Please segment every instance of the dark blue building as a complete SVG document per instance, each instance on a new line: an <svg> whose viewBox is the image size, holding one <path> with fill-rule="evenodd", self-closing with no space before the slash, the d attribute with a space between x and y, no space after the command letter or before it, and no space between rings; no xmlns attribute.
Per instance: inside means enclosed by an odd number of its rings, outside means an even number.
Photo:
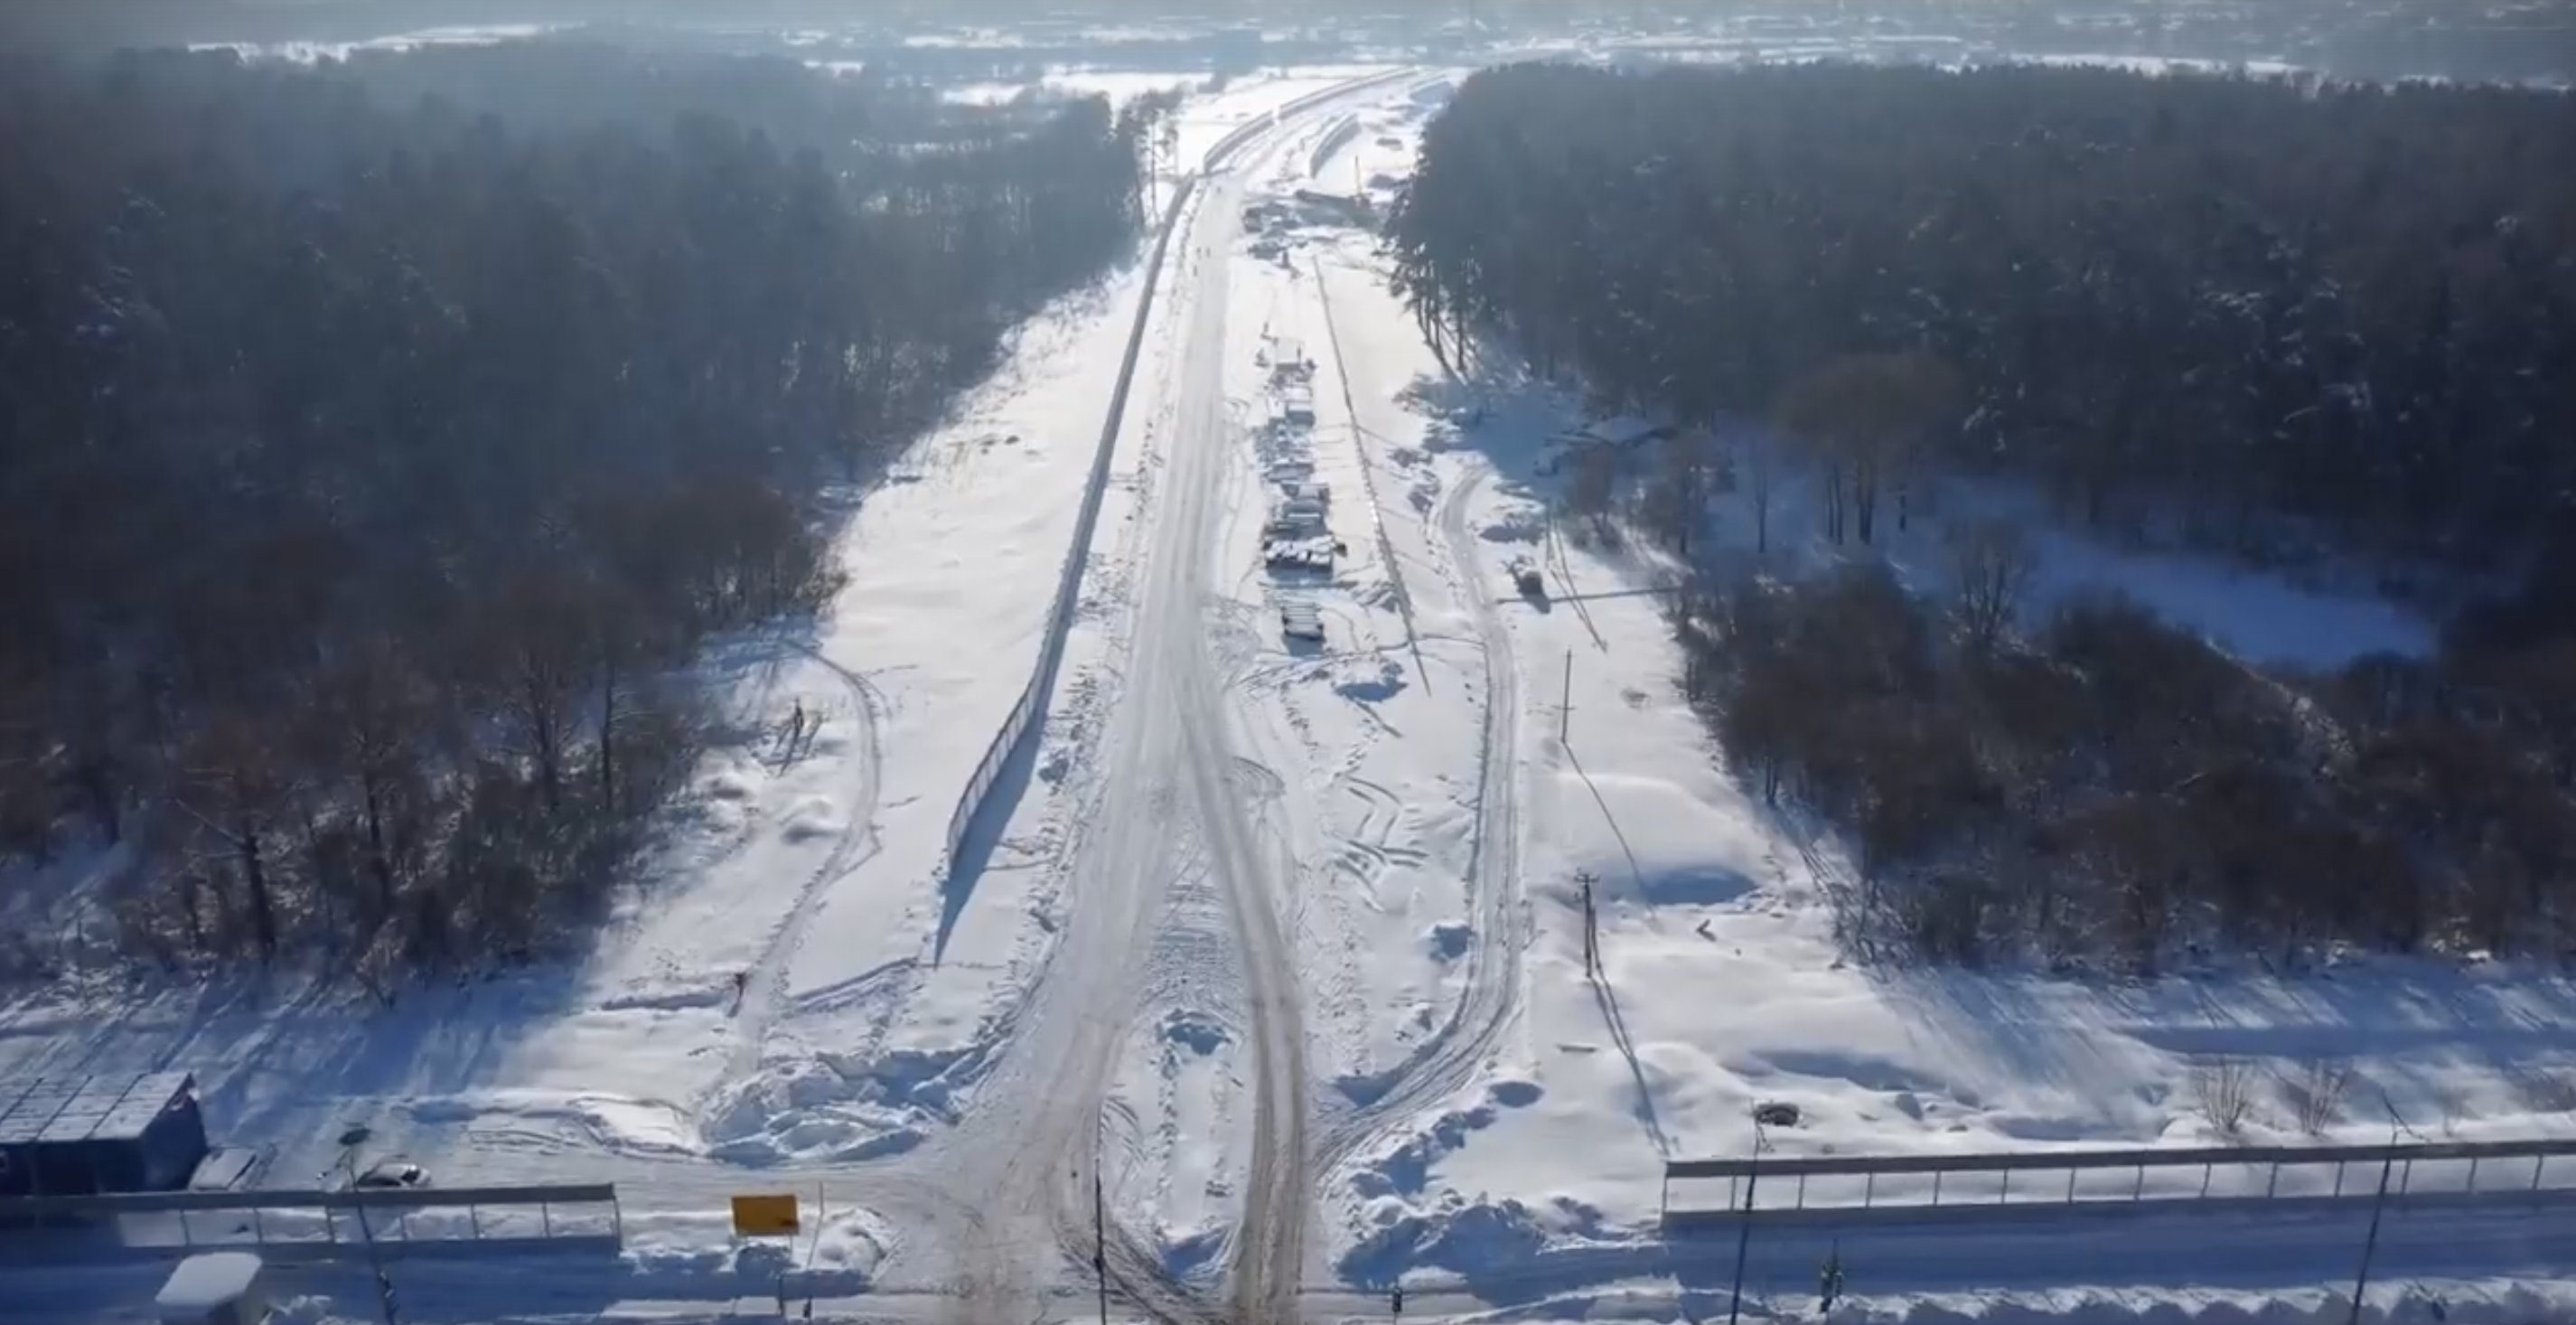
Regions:
<svg viewBox="0 0 2576 1325"><path fill-rule="evenodd" d="M209 1148L192 1075L182 1072L40 1078L23 1081L0 1080L0 1196L63 1195L183 1189Z"/></svg>

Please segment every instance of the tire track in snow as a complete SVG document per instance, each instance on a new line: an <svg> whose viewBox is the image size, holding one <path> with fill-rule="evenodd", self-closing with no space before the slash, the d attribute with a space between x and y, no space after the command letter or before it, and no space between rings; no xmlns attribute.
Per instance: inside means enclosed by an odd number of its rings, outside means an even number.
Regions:
<svg viewBox="0 0 2576 1325"><path fill-rule="evenodd" d="M1472 591L1477 541L1467 522L1468 501L1490 479L1491 469L1480 467L1443 493L1434 514L1448 551L1443 573L1473 618L1484 661L1483 723L1480 735L1477 812L1468 877L1477 936L1464 955L1464 988L1448 1017L1397 1065L1345 1087L1353 1105L1331 1118L1317 1152L1319 1180L1337 1181L1359 1151L1475 1081L1519 1008L1520 962L1531 931L1520 871L1519 676L1508 630L1490 595Z"/></svg>
<svg viewBox="0 0 2576 1325"><path fill-rule="evenodd" d="M835 662L810 645L792 643L787 646L803 653L838 679L852 698L851 717L858 726L854 784L841 830L825 856L801 886L790 911L770 937L745 979L735 1018L734 1042L721 1075L702 1092L690 1111L691 1122L702 1131L709 1108L744 1087L757 1075L769 1029L781 1007L789 1004L788 979L792 964L829 890L873 855L882 765L881 728L887 709L882 693L862 675Z"/></svg>

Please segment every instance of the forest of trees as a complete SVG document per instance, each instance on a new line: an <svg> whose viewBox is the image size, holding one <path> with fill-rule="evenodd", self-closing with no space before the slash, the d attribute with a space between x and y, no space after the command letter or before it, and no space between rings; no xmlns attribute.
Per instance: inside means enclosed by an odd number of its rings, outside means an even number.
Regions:
<svg viewBox="0 0 2576 1325"><path fill-rule="evenodd" d="M1776 463L1801 465L1842 568L1798 583L1704 570L1672 612L1689 663L1684 685L1755 795L1820 814L1849 833L1860 875L1841 890L1845 939L1866 955L2158 966L2219 941L2295 960L2324 947L2576 954L2576 371L2576 177L2545 163L2576 159L2569 98L2491 88L2324 86L2032 67L1964 73L1831 66L1639 74L1525 65L1472 77L1426 133L1415 179L1388 221L1397 282L1435 346L1460 369L1507 359L1682 425L1632 501L1579 466L1567 498L1688 556L1708 491L1745 484L1761 511ZM2018 480L2053 496L2062 518L2107 534L2166 537L2251 560L2360 558L2453 610L2436 657L2369 656L2323 676L2258 671L2115 594L2030 604L2031 540L2012 525L1959 521L1945 599L1911 597L1874 555L1919 490L1962 475ZM1769 439L1734 455L1707 442L1715 435Z"/></svg>
<svg viewBox="0 0 2576 1325"><path fill-rule="evenodd" d="M1093 99L985 112L784 61L629 56L603 47L532 45L431 50L307 68L213 54L127 54L101 64L0 61L0 403L0 889L114 846L113 940L125 953L174 966L237 958L341 962L379 982L407 968L535 954L594 912L695 752L702 725L683 665L710 633L818 607L835 582L825 489L861 478L992 366L1008 329L1043 300L1098 278L1139 233L1145 117ZM26 897L0 897L19 974L58 960Z"/></svg>

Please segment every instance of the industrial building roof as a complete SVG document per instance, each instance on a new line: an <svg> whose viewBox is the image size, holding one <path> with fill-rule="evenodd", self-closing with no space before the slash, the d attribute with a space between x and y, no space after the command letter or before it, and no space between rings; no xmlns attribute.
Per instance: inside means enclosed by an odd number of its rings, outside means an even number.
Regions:
<svg viewBox="0 0 2576 1325"><path fill-rule="evenodd" d="M191 1075L182 1071L37 1078L21 1081L0 1080L0 1145L43 1144L138 1138L162 1111L194 1085Z"/></svg>

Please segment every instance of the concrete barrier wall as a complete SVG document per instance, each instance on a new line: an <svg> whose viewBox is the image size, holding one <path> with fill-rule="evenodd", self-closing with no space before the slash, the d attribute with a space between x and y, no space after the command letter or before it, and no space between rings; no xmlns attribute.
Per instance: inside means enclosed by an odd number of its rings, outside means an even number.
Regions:
<svg viewBox="0 0 2576 1325"><path fill-rule="evenodd" d="M1016 753L1045 708L1079 602L1081 582L1104 500L1116 442L1171 240L1195 191L1196 180L1184 179L1163 215L1161 228L1148 258L1149 269L1116 378L1090 471L1032 675L989 745L951 813L946 840L946 861L952 870L960 847L1011 757Z"/></svg>
<svg viewBox="0 0 2576 1325"><path fill-rule="evenodd" d="M1319 178L1323 168L1332 155L1354 139L1362 127L1356 114L1347 114L1336 118L1331 127L1319 140L1310 153L1307 165L1308 174L1317 178L1318 185L1330 191L1334 185Z"/></svg>

